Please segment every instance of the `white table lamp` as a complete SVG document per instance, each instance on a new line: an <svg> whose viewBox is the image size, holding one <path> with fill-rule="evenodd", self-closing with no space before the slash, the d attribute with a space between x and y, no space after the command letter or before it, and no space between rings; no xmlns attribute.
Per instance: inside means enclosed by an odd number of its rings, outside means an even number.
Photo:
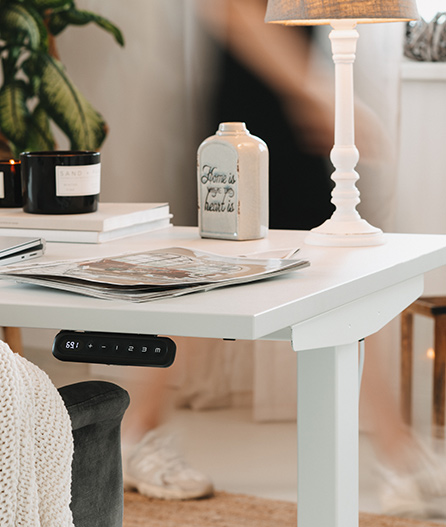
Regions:
<svg viewBox="0 0 446 527"><path fill-rule="evenodd" d="M354 141L354 104L353 71L358 33L355 28L357 23L390 22L413 20L419 18L415 0L268 0L265 21L287 25L311 25L330 24L333 29L330 34L335 72L335 129L334 146L331 152L331 160L335 168L332 178L336 184L332 194L332 201L336 208L331 218L318 227L312 230L306 239L306 243L325 246L365 246L384 244L384 237L382 231L361 218L356 208L360 200L356 182L360 177L354 169L360 157Z"/></svg>

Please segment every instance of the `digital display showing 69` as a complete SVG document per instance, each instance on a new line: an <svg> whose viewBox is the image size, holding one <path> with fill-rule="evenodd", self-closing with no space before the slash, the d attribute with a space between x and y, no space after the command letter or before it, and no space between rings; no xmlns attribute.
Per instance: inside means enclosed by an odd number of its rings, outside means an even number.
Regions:
<svg viewBox="0 0 446 527"><path fill-rule="evenodd" d="M74 340L66 340L65 343L65 349L74 350L81 350L83 347L83 343L82 341Z"/></svg>

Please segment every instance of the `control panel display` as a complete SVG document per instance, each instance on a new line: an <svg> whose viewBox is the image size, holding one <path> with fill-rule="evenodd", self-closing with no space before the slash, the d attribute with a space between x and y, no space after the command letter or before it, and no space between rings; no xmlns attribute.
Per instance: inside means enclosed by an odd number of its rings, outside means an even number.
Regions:
<svg viewBox="0 0 446 527"><path fill-rule="evenodd" d="M66 361L96 363L119 365L147 366L152 367L169 367L174 361L177 346L170 338L151 335L93 332L63 331L56 335L53 345L53 354L58 360Z"/></svg>

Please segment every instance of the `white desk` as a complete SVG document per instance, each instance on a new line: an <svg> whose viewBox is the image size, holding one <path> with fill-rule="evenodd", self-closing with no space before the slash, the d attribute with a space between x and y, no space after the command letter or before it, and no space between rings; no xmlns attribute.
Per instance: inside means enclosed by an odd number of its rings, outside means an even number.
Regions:
<svg viewBox="0 0 446 527"><path fill-rule="evenodd" d="M102 245L50 244L45 259L102 256L135 250L178 245L233 255L279 248L302 247L300 257L311 260L311 267L272 280L144 304L105 301L36 287L0 282L0 325L9 326L107 331L240 339L289 340L298 357L298 527L356 527L358 522L358 340L376 332L419 296L423 289L423 274L446 263L446 236L412 235L386 235L387 243L382 246L366 248L322 248L303 245L304 233L289 231L272 231L267 239L249 242L234 242L200 239L193 228L174 228Z"/></svg>

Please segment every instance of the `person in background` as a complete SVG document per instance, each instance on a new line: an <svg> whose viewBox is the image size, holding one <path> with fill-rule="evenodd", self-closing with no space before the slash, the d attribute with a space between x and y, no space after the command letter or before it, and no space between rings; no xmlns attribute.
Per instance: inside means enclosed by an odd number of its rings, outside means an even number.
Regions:
<svg viewBox="0 0 446 527"><path fill-rule="evenodd" d="M271 228L288 229L310 229L323 223L333 212L330 196L332 185L329 176L333 170L328 158L334 141L334 106L333 81L326 70L314 69L314 59L318 51L312 40L312 28L269 25L264 23L267 0L216 0L212 2L200 0L201 14L222 48L222 63L214 101L215 122L245 120L254 134L265 140L270 150L269 208ZM362 392L374 432L372 437L380 463L379 471L383 479L382 502L385 513L415 517L446 517L446 464L404 423L377 354L367 354L367 366ZM390 142L379 119L373 111L356 98L355 103L356 142L362 161L370 164L391 159Z"/></svg>
<svg viewBox="0 0 446 527"><path fill-rule="evenodd" d="M307 34L300 31L291 34L284 28L267 26L263 20L266 3L262 1L196 0L196 15L209 32L209 38L219 44L221 61L215 71L215 89L210 121L217 123L224 120L242 120L269 145L271 162L280 183L270 186L270 228L311 228L328 218L334 209L329 200L332 186L327 159L333 142L333 106L328 101L330 95L320 92L310 79L308 63L311 44ZM123 460L125 485L149 496L169 499L186 499L210 496L214 486L208 477L191 468L172 447L171 440L163 431L163 423L166 417L167 383L169 371L152 370L138 372L128 388L132 402L123 421ZM185 354L190 345L211 348L215 345L212 339L175 339L180 350ZM276 53L282 58L278 62Z"/></svg>
<svg viewBox="0 0 446 527"><path fill-rule="evenodd" d="M433 448L427 438L420 437L415 431L404 422L397 400L392 392L389 378L381 363L379 353L366 353L365 365L361 391L363 409L367 414L370 426L370 435L378 460L377 473L381 482L380 497L383 514L418 519L429 519L446 518L446 459ZM379 345L381 335L377 334L368 338L379 341L374 345Z"/></svg>
<svg viewBox="0 0 446 527"><path fill-rule="evenodd" d="M271 228L311 228L329 217L334 209L330 203L331 184L327 162L333 136L333 109L325 95L319 92L308 76L308 55L310 51L310 42L306 34L298 32L292 35L283 28L267 26L263 21L266 3L254 1L200 0L196 2L197 17L209 31L209 35L220 47L222 61L215 72L216 78L215 98L213 102L214 114L209 120L215 123L221 120L245 120L255 133L265 139L272 154L272 163L279 163L275 169L282 184L270 186L270 224ZM169 371L152 370L138 372L128 388L132 402L123 421L123 460L125 485L149 496L170 499L187 499L208 496L213 493L213 485L209 478L189 466L172 447L171 440L161 429L166 416L167 382ZM214 347L213 339L175 339L179 349L186 354L188 346ZM278 62L275 53L283 58Z"/></svg>
<svg viewBox="0 0 446 527"><path fill-rule="evenodd" d="M303 28L291 28L263 23L267 0L196 0L197 15L220 48L221 61L215 73L216 79L210 135L214 133L219 121L246 121L249 130L267 142L270 153L270 227L282 229L310 229L320 224L332 214L330 174L333 170L328 160L334 137L334 110L333 81L323 72L313 70L311 59L314 50L310 31ZM419 517L441 514L441 509L431 507L432 502L438 498L443 500L443 514L446 518L446 472L429 449L404 424L374 355L368 356L362 391L375 425L375 445L385 470L386 485L385 500L386 512ZM124 421L124 474L126 483L146 495L164 498L182 499L210 496L214 487L208 477L193 469L170 447L159 430L163 421L167 371L154 370L148 374L130 390L132 402ZM356 141L362 160L373 160L385 154L387 146L386 135L376 115L360 101L355 100ZM175 339L187 354L187 347L197 345L194 339ZM212 339L200 339L200 345L212 348Z"/></svg>
<svg viewBox="0 0 446 527"><path fill-rule="evenodd" d="M208 497L214 493L212 481L207 476L189 466L176 448L175 438L162 427L168 415L169 403L168 377L171 369L139 368L135 372L127 389L130 395L131 403L124 417L122 428L122 450L124 486L128 489L133 489L149 497L180 500ZM181 347L181 340L175 337L176 345ZM187 338L183 344L187 347Z"/></svg>

